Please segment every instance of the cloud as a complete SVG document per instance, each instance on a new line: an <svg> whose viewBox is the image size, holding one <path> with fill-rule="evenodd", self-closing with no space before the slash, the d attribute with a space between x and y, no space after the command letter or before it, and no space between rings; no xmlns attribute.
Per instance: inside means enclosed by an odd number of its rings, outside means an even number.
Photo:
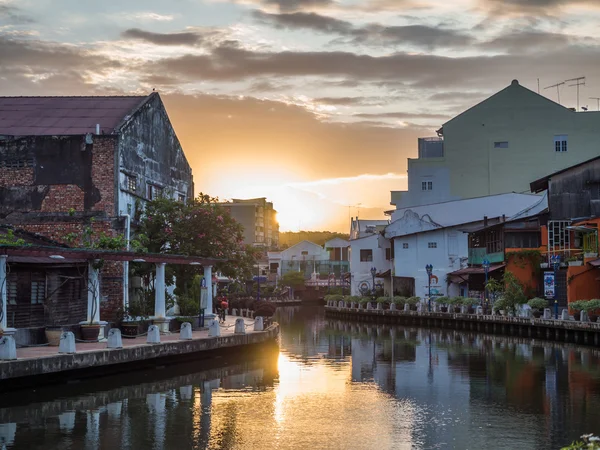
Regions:
<svg viewBox="0 0 600 450"><path fill-rule="evenodd" d="M177 45L190 46L197 45L203 41L204 37L200 34L196 32L159 33L146 31L136 28L131 28L121 33L122 38L139 40L162 46L179 46Z"/></svg>
<svg viewBox="0 0 600 450"><path fill-rule="evenodd" d="M272 7L276 8L280 11L285 12L290 12L316 8L320 9L332 7L338 4L335 0L251 0L252 2L269 8Z"/></svg>
<svg viewBox="0 0 600 450"><path fill-rule="evenodd" d="M449 118L449 116L440 114L419 113L401 112L383 112L381 113L362 113L354 114L354 117L367 118L377 118L400 119L406 119L410 118L415 119L438 119L445 120Z"/></svg>
<svg viewBox="0 0 600 450"><path fill-rule="evenodd" d="M175 19L175 16L171 15L166 15L160 14L153 12L138 12L140 13L136 13L132 14L132 17L136 19L144 20L161 21L171 21Z"/></svg>
<svg viewBox="0 0 600 450"><path fill-rule="evenodd" d="M6 3L0 3L0 23L5 22L8 24L17 25L30 24L36 22L31 17L21 12L23 11L16 7Z"/></svg>
<svg viewBox="0 0 600 450"><path fill-rule="evenodd" d="M600 0L481 0L482 5L500 14L513 13L525 14L540 13L552 13L575 6L580 6L596 8L600 8Z"/></svg>
<svg viewBox="0 0 600 450"><path fill-rule="evenodd" d="M321 97L313 99L317 103L329 105L340 106L344 106L363 105L367 101L367 97Z"/></svg>
<svg viewBox="0 0 600 450"><path fill-rule="evenodd" d="M580 38L570 36L565 34L544 32L540 31L521 31L513 30L481 44L480 47L487 50L497 50L509 53L524 53L530 51L538 53L542 50L555 50L568 47L570 44L580 40Z"/></svg>
<svg viewBox="0 0 600 450"><path fill-rule="evenodd" d="M384 45L397 45L408 44L426 48L447 47L463 47L473 43L474 39L464 32L440 27L434 27L423 25L386 26L375 23L371 23L363 26L355 26L349 22L311 12L298 12L286 14L270 14L260 11L253 11L252 16L259 21L279 29L308 29L330 34L337 34L347 39L335 43L357 44L375 46Z"/></svg>

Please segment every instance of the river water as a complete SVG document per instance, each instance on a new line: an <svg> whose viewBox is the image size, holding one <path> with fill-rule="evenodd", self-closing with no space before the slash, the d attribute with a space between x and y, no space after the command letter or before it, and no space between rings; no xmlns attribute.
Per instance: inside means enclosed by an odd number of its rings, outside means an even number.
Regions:
<svg viewBox="0 0 600 450"><path fill-rule="evenodd" d="M193 448L232 449L557 449L585 433L600 432L600 378L599 353L595 349L490 335L421 328L366 325L326 319L321 307L280 308L276 316L282 327L280 348L271 345L254 354L174 366L22 393L3 394L0 398L0 448L15 449L189 449Z"/></svg>

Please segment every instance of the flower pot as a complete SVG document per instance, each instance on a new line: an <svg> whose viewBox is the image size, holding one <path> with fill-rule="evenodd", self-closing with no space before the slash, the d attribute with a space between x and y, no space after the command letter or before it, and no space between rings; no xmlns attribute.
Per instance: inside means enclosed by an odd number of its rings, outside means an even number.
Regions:
<svg viewBox="0 0 600 450"><path fill-rule="evenodd" d="M139 334L138 331L139 326L138 323L133 323L129 322L131 323L122 323L120 329L121 327L121 331L122 337L127 338L133 338L137 336Z"/></svg>
<svg viewBox="0 0 600 450"><path fill-rule="evenodd" d="M92 324L90 325L81 325L81 328L82 340L87 341L97 341L99 337L100 325L98 324Z"/></svg>
<svg viewBox="0 0 600 450"><path fill-rule="evenodd" d="M475 310L473 306L469 306L468 309L468 314L474 314Z"/></svg>
<svg viewBox="0 0 600 450"><path fill-rule="evenodd" d="M595 323L596 321L597 323L598 315L592 314L590 315L589 316L589 321Z"/></svg>
<svg viewBox="0 0 600 450"><path fill-rule="evenodd" d="M454 307L454 313L458 313L457 314L461 313L461 308L459 307Z"/></svg>
<svg viewBox="0 0 600 450"><path fill-rule="evenodd" d="M540 318L542 316L542 312L539 310L532 310L532 315L536 318Z"/></svg>
<svg viewBox="0 0 600 450"><path fill-rule="evenodd" d="M549 263L540 263L540 268L545 269L547 269L549 267Z"/></svg>
<svg viewBox="0 0 600 450"><path fill-rule="evenodd" d="M573 314L574 320L579 321L581 316L581 312L579 311L578 311Z"/></svg>
<svg viewBox="0 0 600 450"><path fill-rule="evenodd" d="M441 309L441 312L446 313L448 312L448 308L449 307L443 306L439 309Z"/></svg>
<svg viewBox="0 0 600 450"><path fill-rule="evenodd" d="M581 266L583 265L583 261L569 261L568 264L570 266Z"/></svg>
<svg viewBox="0 0 600 450"><path fill-rule="evenodd" d="M62 328L60 327L46 327L45 332L46 337L49 346L54 346L58 347L60 343L60 338L62 334Z"/></svg>

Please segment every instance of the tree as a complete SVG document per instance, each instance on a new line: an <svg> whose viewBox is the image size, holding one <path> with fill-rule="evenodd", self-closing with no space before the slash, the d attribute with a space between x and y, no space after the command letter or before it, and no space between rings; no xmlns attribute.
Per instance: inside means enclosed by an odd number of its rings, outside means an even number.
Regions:
<svg viewBox="0 0 600 450"><path fill-rule="evenodd" d="M291 271L284 274L280 282L285 286L291 287L292 288L296 288L304 286L305 281L304 276L302 272Z"/></svg>
<svg viewBox="0 0 600 450"><path fill-rule="evenodd" d="M226 209L218 203L218 199L200 193L197 198L191 199L186 203L164 198L159 198L147 203L144 215L141 219L137 232L138 239L145 245L150 253L163 253L221 259L225 260L216 264L215 269L232 278L244 280L251 277L255 265L259 250L243 243L243 227L233 219ZM177 288L186 291L186 286L190 285L197 269L187 266L167 266L167 284L173 284L173 276L177 278ZM153 269L142 265L137 268L141 275L153 276Z"/></svg>
<svg viewBox="0 0 600 450"><path fill-rule="evenodd" d="M501 283L490 280L487 285L489 290L500 296L499 300L495 301L495 309L504 309L515 314L518 306L527 302L527 298L523 286L516 276L511 272L505 270Z"/></svg>

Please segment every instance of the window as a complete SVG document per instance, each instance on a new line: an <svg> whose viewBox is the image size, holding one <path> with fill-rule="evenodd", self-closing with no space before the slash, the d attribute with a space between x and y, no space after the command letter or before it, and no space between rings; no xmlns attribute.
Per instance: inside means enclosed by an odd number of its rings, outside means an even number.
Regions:
<svg viewBox="0 0 600 450"><path fill-rule="evenodd" d="M373 258L372 252L373 253L372 249L361 249L360 252L360 261L363 262L372 262Z"/></svg>
<svg viewBox="0 0 600 450"><path fill-rule="evenodd" d="M154 199L162 197L162 188L159 187L151 184L148 184L148 194L147 196L149 200L154 200Z"/></svg>
<svg viewBox="0 0 600 450"><path fill-rule="evenodd" d="M303 256L307 256L309 252L307 251L302 251L301 254Z"/></svg>
<svg viewBox="0 0 600 450"><path fill-rule="evenodd" d="M14 279L10 280L8 280L7 285L7 300L8 304L12 305L16 305L17 303L17 281Z"/></svg>
<svg viewBox="0 0 600 450"><path fill-rule="evenodd" d="M567 152L568 147L567 146L568 136L566 135L555 135L554 137L554 141L555 151L558 152Z"/></svg>
<svg viewBox="0 0 600 450"><path fill-rule="evenodd" d="M409 244L407 243L403 243L402 246L403 249L407 249L409 248Z"/></svg>
<svg viewBox="0 0 600 450"><path fill-rule="evenodd" d="M126 189L130 191L135 192L137 187L137 180L135 176L125 175L126 187Z"/></svg>
<svg viewBox="0 0 600 450"><path fill-rule="evenodd" d="M510 233L506 233L505 238L505 248L540 248L540 232L512 232Z"/></svg>
<svg viewBox="0 0 600 450"><path fill-rule="evenodd" d="M433 182L431 181L422 181L422 191L432 191L433 187Z"/></svg>
<svg viewBox="0 0 600 450"><path fill-rule="evenodd" d="M429 242L428 244L428 248L437 248L437 242Z"/></svg>
<svg viewBox="0 0 600 450"><path fill-rule="evenodd" d="M42 304L45 296L45 283L42 281L31 281L31 304Z"/></svg>
<svg viewBox="0 0 600 450"><path fill-rule="evenodd" d="M391 248L386 248L385 250L386 260L391 260Z"/></svg>
<svg viewBox="0 0 600 450"><path fill-rule="evenodd" d="M185 194L178 193L178 201L184 203L185 203L186 198Z"/></svg>
<svg viewBox="0 0 600 450"><path fill-rule="evenodd" d="M500 148L504 149L509 147L508 142L509 141L496 141L498 142L494 142L494 148Z"/></svg>

